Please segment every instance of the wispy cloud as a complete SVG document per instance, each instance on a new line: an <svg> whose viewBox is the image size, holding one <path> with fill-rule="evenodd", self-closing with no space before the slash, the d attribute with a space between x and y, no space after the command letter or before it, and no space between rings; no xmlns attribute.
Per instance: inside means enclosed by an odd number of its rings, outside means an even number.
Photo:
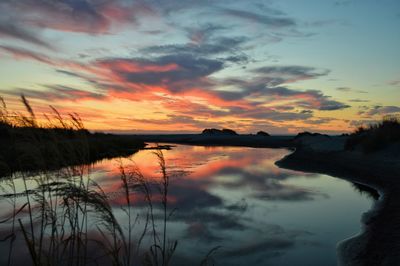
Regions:
<svg viewBox="0 0 400 266"><path fill-rule="evenodd" d="M27 26L39 28L46 28L63 31L77 32L95 34L101 34L110 33L111 27L115 24L128 24L136 25L139 14L148 13L152 12L150 8L142 4L134 2L114 1L110 0L100 1L87 1L83 0L69 1L22 0L21 0L19 1L5 1L0 4L3 14L14 14L10 16Z"/></svg>
<svg viewBox="0 0 400 266"><path fill-rule="evenodd" d="M360 99L351 99L348 101L356 103L363 103L370 102L370 100Z"/></svg>
<svg viewBox="0 0 400 266"><path fill-rule="evenodd" d="M261 14L253 12L241 10L227 8L222 11L227 15L257 23L263 24L268 26L280 28L281 27L287 27L296 25L296 22L292 19L287 17L283 17L277 16L274 13L273 15L269 14Z"/></svg>
<svg viewBox="0 0 400 266"><path fill-rule="evenodd" d="M27 59L32 60L51 65L55 64L54 63L48 56L28 50L21 48L13 47L4 45L0 45L0 51L2 51L13 56L17 59Z"/></svg>
<svg viewBox="0 0 400 266"><path fill-rule="evenodd" d="M400 85L400 80L394 80L392 81L391 81L387 84L391 85L396 86Z"/></svg>
<svg viewBox="0 0 400 266"><path fill-rule="evenodd" d="M365 106L359 113L359 114L367 116L384 115L396 114L400 114L400 107L398 106L385 106L377 105L375 106Z"/></svg>
<svg viewBox="0 0 400 266"><path fill-rule="evenodd" d="M22 95L22 94L29 98L37 99L58 100L67 100L71 101L82 100L100 100L105 99L105 95L88 91L73 88L68 86L55 84L56 85L43 85L43 90L20 88L15 88L11 90L1 90L0 92L3 94L18 96Z"/></svg>
<svg viewBox="0 0 400 266"><path fill-rule="evenodd" d="M336 89L337 91L346 92L362 93L367 93L366 91L360 90L356 90L349 87L337 87Z"/></svg>
<svg viewBox="0 0 400 266"><path fill-rule="evenodd" d="M50 43L45 41L37 36L38 35L23 28L14 23L7 22L0 20L0 37L5 38L9 38L19 40L43 47L46 48L53 50L55 49Z"/></svg>

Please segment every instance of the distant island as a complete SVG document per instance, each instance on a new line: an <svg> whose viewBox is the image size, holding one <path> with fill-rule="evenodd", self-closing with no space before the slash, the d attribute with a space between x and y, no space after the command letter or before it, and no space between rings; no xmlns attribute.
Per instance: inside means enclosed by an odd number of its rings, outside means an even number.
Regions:
<svg viewBox="0 0 400 266"><path fill-rule="evenodd" d="M256 135L261 136L265 136L266 137L270 136L270 134L264 131L258 131Z"/></svg>
<svg viewBox="0 0 400 266"><path fill-rule="evenodd" d="M231 136L235 135L239 135L237 132L231 129L229 129L223 128L222 130L213 128L209 128L211 129L204 129L201 134L204 135L223 135L227 136L231 135ZM264 131L259 131L255 134L258 136L270 136L270 134Z"/></svg>
<svg viewBox="0 0 400 266"><path fill-rule="evenodd" d="M225 128L221 130L213 128L209 129L204 129L201 134L206 135L239 135L233 130L229 129L225 129Z"/></svg>

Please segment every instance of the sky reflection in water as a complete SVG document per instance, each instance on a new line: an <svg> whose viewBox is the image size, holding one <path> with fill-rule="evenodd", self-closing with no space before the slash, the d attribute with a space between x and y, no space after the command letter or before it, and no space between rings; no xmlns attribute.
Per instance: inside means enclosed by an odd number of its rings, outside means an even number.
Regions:
<svg viewBox="0 0 400 266"><path fill-rule="evenodd" d="M187 174L178 176L171 181L169 200L169 207L176 210L171 217L168 232L170 240L178 240L178 248L173 260L173 265L181 265L198 264L211 248L221 245L214 257L219 265L336 265L336 246L338 242L360 232L360 216L370 208L371 201L354 190L349 182L323 175L298 172L281 169L273 164L289 152L282 149L259 149L235 147L208 147L179 145L170 150L164 152L168 167L172 170L184 170ZM118 193L120 186L117 160L106 160L96 165L92 174L117 205L123 201L122 194ZM134 155L132 159L146 177L153 177L157 175L157 161L151 150L144 150ZM132 197L139 207L142 203ZM124 160L122 164L127 165L130 161Z"/></svg>

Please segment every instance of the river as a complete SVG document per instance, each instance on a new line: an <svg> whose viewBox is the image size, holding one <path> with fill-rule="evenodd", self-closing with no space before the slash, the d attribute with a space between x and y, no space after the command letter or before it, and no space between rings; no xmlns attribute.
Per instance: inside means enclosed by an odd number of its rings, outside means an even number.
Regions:
<svg viewBox="0 0 400 266"><path fill-rule="evenodd" d="M232 147L211 147L180 145L175 145L169 150L163 150L167 170L170 175L167 209L168 213L167 232L166 236L170 243L177 241L176 249L171 260L171 265L199 265L210 251L209 261L219 265L336 265L336 246L340 241L358 234L361 229L360 217L372 206L372 199L356 190L352 184L343 180L324 175L306 173L278 168L274 163L290 152L285 149L271 149ZM109 159L101 161L91 167L89 177L95 181L107 195L118 221L122 224L126 224L126 213L121 208L125 203L120 178L120 165L126 167L127 173L133 165L147 180L156 180L160 174L157 159L152 149L145 149L125 159ZM145 223L143 218L148 208L140 195L131 195L131 203L138 218L134 230L137 238L143 230ZM156 229L162 237L162 205L154 191L153 199ZM152 242L148 231L140 247L147 251ZM3 201L0 206L5 210Z"/></svg>

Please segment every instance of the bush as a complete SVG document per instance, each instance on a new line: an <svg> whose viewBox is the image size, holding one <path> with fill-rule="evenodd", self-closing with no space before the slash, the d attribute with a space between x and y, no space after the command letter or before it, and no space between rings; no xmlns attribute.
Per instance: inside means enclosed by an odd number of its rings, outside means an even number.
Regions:
<svg viewBox="0 0 400 266"><path fill-rule="evenodd" d="M348 140L346 141L345 148L348 150L360 149L366 153L375 152L383 149L387 147L396 142L400 141L400 119L396 117L385 117L381 122L364 127L362 126L356 129L354 133L350 134Z"/></svg>

